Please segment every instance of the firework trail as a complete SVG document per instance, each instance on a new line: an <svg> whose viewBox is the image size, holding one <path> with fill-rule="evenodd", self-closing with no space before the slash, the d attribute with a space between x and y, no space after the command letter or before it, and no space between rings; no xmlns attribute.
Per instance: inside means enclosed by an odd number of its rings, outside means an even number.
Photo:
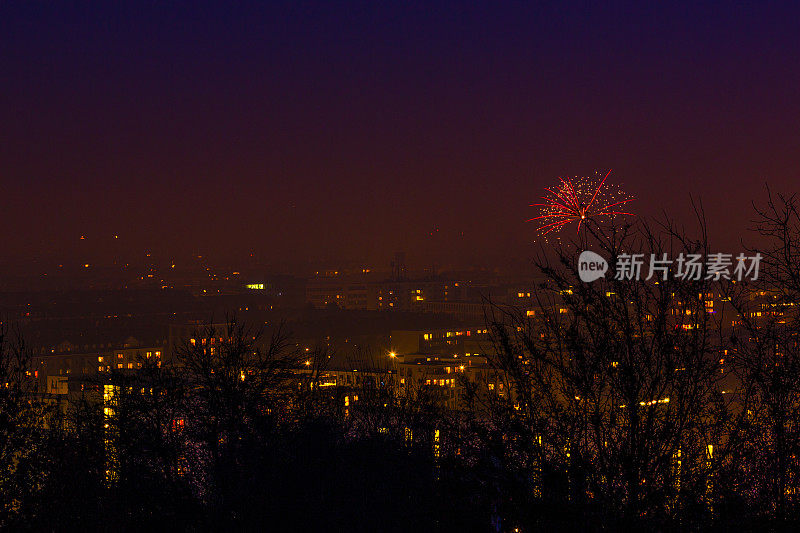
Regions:
<svg viewBox="0 0 800 533"><path fill-rule="evenodd" d="M542 235L546 235L576 221L578 234L582 225L589 220L596 221L606 217L611 218L618 215L633 215L633 213L626 212L622 206L634 199L623 192L620 188L607 184L607 179L611 172L610 170L600 180L599 173L593 178L588 177L560 178L559 187L545 188L546 193L542 198L542 203L531 204L532 207L540 207L541 215L527 220L538 221L540 225L539 230Z"/></svg>

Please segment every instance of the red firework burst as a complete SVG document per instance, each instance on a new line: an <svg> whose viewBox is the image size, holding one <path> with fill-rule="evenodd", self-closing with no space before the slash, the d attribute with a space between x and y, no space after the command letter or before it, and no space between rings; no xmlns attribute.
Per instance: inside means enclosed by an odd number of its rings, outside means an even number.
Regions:
<svg viewBox="0 0 800 533"><path fill-rule="evenodd" d="M560 178L559 187L545 188L546 194L542 197L543 203L531 204L532 207L541 207L541 215L527 220L530 221L541 221L540 232L544 235L561 228L573 222L577 222L577 233L587 220L597 220L603 217L612 217L618 215L634 215L620 210L621 206L635 199L626 195L620 188L609 186L606 182L611 170L601 178Z"/></svg>

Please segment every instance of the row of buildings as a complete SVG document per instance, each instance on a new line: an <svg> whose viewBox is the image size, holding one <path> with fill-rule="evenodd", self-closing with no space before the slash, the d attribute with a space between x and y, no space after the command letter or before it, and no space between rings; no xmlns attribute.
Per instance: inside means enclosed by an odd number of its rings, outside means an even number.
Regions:
<svg viewBox="0 0 800 533"><path fill-rule="evenodd" d="M408 391L413 387L432 387L443 393L446 408L461 408L462 388L466 381L482 384L482 388L503 393L506 386L488 362L487 356L491 348L488 330L481 326L472 328L392 331L389 337L375 343L376 348L366 356L354 357L350 354L337 353L317 369L314 379L320 386L353 389L370 383L394 388L396 392ZM143 344L131 337L116 347L103 346L93 350L74 350L35 355L31 360L28 373L39 393L65 401L82 393L87 387L96 388L115 373L132 373L149 364L176 363L176 348L184 343L212 351L226 337L222 326L215 327L219 338L205 338L209 331L194 325L181 325L172 327L167 343L156 345ZM306 379L310 368L300 363L294 368L285 368L287 376L295 375ZM290 346L301 355L309 351L315 342L310 340L297 343Z"/></svg>
<svg viewBox="0 0 800 533"><path fill-rule="evenodd" d="M370 376L378 382L390 383L399 388L421 385L444 387L450 389L448 407L459 408L460 388L464 382L480 383L485 389L505 393L508 386L488 362L494 350L484 318L486 303L457 300L468 295L474 287L434 280L430 281L389 281L361 285L378 299L385 293L398 308L408 307L424 310L436 309L438 313L448 314L445 306L451 306L453 315L458 315L474 326L428 329L392 330L389 336L373 333L335 340L330 337L299 339L294 346L301 351L323 344L336 354L321 370L319 381L327 386L351 386ZM135 371L148 361L174 361L175 347L191 338L198 324L169 326L169 334L144 342L130 336L120 343L100 342L78 345L66 341L33 355L28 372L39 393L63 396L88 382L102 380L111 373ZM536 287L509 290L505 299L530 317L536 318ZM743 318L724 311L727 299L720 293L697 294L708 316L731 315L726 318L731 326ZM786 311L765 294L754 293L752 310L747 318L753 320L766 319ZM342 281L334 278L325 282L326 291ZM727 371L724 354L720 355L721 372ZM682 302L675 302L675 312L682 312ZM352 300L352 305L363 305L364 299ZM307 370L301 367L295 370L301 373ZM558 310L569 313L568 307ZM325 291L319 290L320 299ZM431 302L428 298L441 298Z"/></svg>

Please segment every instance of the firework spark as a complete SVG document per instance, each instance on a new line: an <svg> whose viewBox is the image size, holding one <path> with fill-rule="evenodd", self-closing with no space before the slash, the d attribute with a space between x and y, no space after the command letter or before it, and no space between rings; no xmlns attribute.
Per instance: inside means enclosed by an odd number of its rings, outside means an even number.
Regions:
<svg viewBox="0 0 800 533"><path fill-rule="evenodd" d="M540 222L539 230L544 236L576 221L578 234L582 225L590 220L596 221L602 218L633 214L622 210L623 205L635 199L626 194L617 187L610 186L606 181L611 172L610 170L600 179L600 174L593 178L561 178L559 187L545 188L546 194L542 197L543 203L531 204L531 207L541 207L541 215L527 220Z"/></svg>

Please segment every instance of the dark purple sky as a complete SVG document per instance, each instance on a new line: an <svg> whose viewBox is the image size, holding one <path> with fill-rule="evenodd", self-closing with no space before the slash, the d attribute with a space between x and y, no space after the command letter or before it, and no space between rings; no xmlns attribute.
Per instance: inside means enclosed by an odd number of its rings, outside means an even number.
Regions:
<svg viewBox="0 0 800 533"><path fill-rule="evenodd" d="M703 197L713 238L731 249L751 218L750 201L763 198L765 181L777 190L796 192L800 170L800 12L779 6L658 3L604 4L603 9L581 4L494 3L472 6L429 2L286 3L99 3L31 1L0 5L0 186L3 256L25 260L36 256L76 262L108 252L112 243L133 258L146 249L180 260L198 252L223 259L243 256L253 249L262 257L365 260L383 266L395 250L405 250L411 264L484 262L528 254L534 235L529 204L560 175L586 174L609 167L637 201L634 209L641 215L688 215L690 195Z"/></svg>

